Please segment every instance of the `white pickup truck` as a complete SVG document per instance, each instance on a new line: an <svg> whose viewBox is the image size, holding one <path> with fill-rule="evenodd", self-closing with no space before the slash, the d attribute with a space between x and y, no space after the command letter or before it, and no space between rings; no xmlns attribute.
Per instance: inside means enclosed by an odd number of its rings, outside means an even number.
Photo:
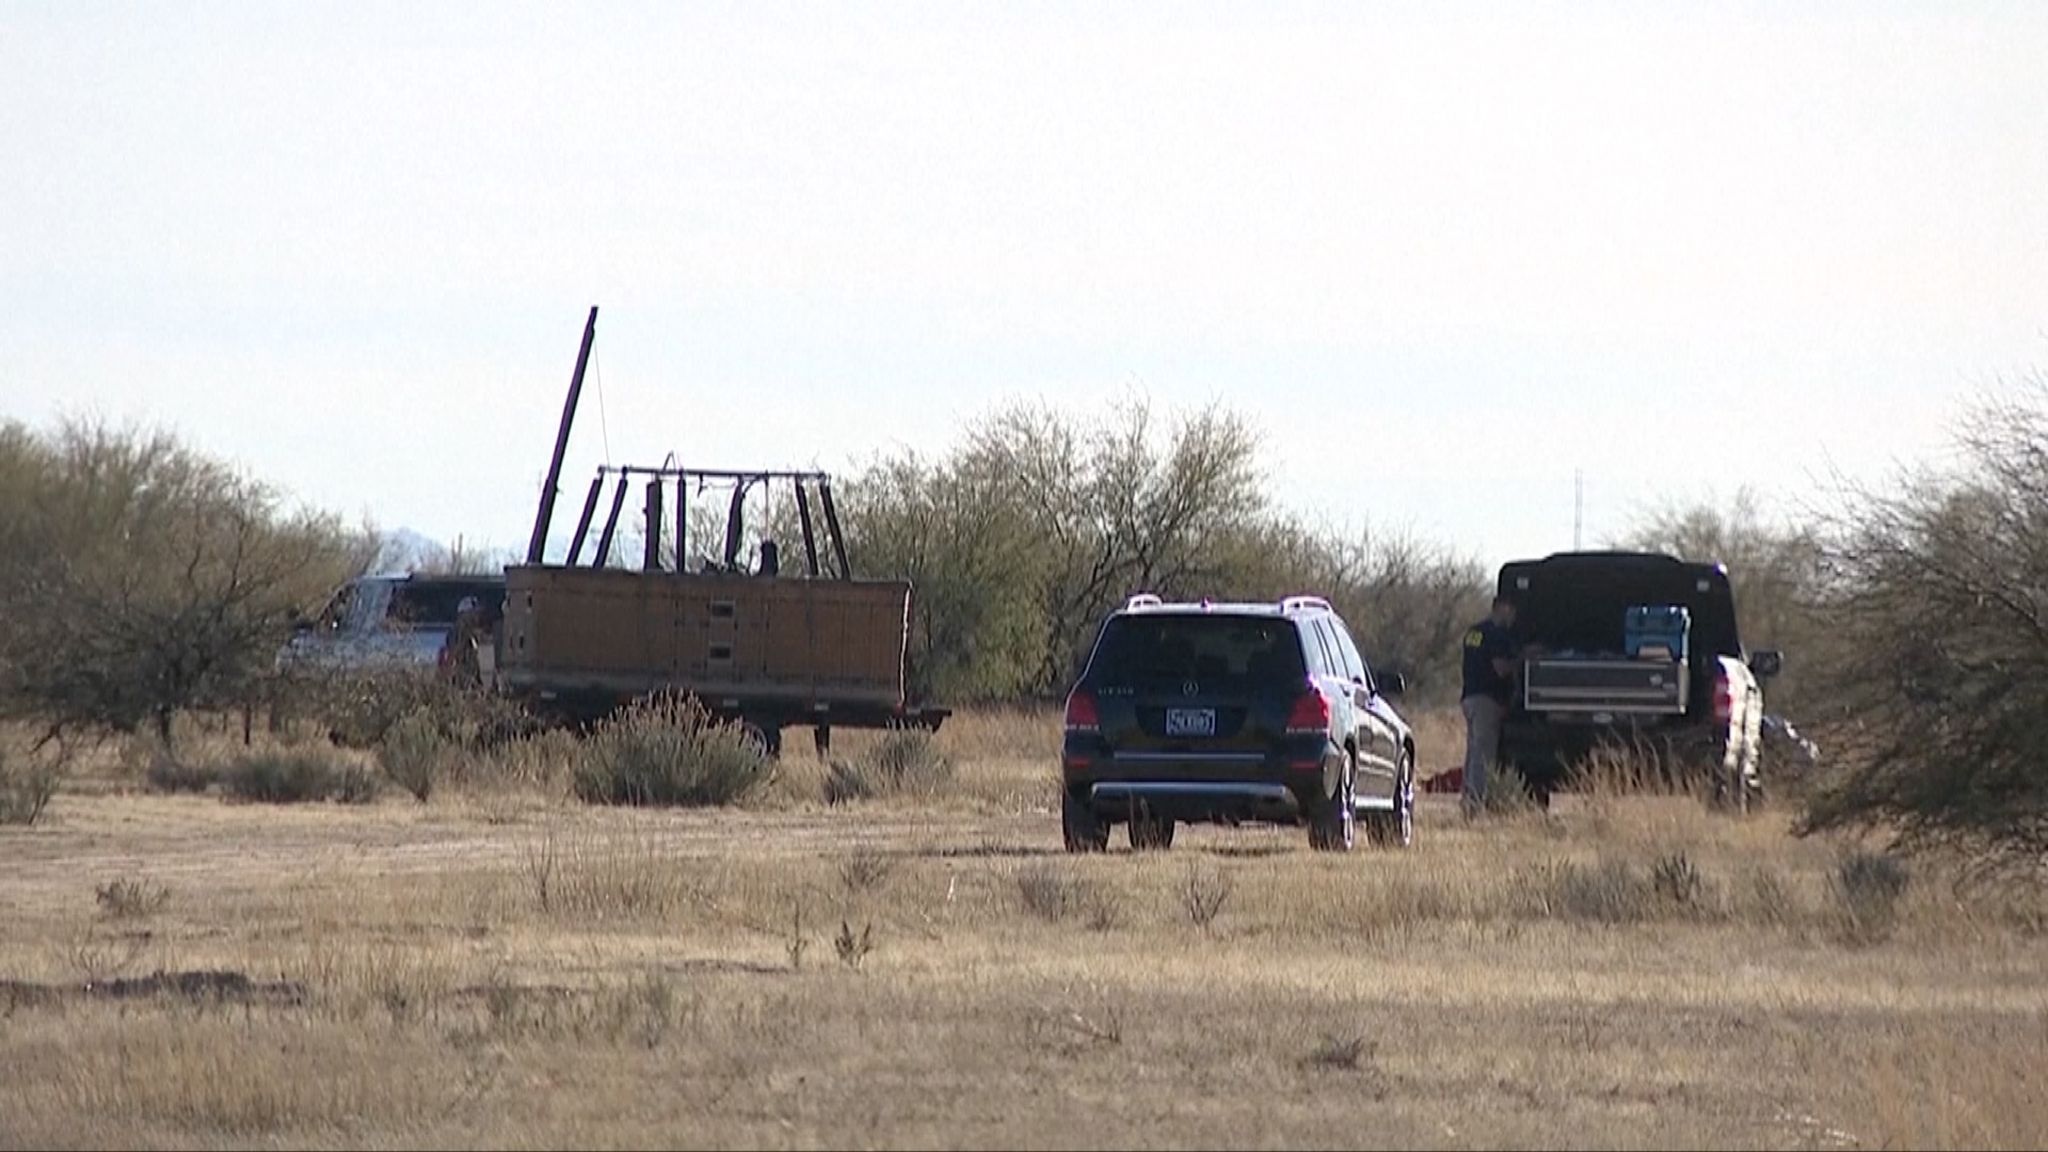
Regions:
<svg viewBox="0 0 2048 1152"><path fill-rule="evenodd" d="M400 574L361 577L340 588L317 619L299 622L277 659L278 667L343 671L436 670L452 660L450 645L465 600L475 604L485 628L495 628L503 613L506 586L503 575L450 575Z"/></svg>

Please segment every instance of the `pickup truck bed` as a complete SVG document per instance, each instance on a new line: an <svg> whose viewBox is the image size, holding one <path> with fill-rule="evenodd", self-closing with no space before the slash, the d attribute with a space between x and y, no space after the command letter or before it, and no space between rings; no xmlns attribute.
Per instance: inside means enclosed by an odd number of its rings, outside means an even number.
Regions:
<svg viewBox="0 0 2048 1152"><path fill-rule="evenodd" d="M1516 767L1540 798L1569 783L1575 766L1603 745L1632 746L1654 752L1674 771L1707 770L1723 798L1742 806L1760 786L1761 682L1740 642L1732 592L1726 568L1652 553L1594 552L1561 554L1503 565L1497 591L1517 604L1516 639L1534 650L1523 665L1521 689L1503 723L1501 758ZM1631 658L1630 632L1658 614L1648 609L1682 609L1688 629L1654 647L1684 656L1675 660L1645 646ZM1778 654L1770 653L1762 666L1774 669Z"/></svg>

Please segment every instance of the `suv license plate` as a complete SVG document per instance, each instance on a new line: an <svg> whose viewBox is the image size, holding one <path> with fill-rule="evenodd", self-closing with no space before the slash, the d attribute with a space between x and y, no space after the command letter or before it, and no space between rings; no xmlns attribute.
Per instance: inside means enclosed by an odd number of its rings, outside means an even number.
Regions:
<svg viewBox="0 0 2048 1152"><path fill-rule="evenodd" d="M1167 709L1165 716L1165 728L1167 736L1214 736L1216 729L1216 717L1214 709Z"/></svg>

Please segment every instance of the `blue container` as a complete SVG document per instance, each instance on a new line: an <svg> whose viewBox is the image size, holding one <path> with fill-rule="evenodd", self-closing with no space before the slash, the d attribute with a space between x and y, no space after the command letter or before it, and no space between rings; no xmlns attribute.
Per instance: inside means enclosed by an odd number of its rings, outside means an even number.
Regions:
<svg viewBox="0 0 2048 1152"><path fill-rule="evenodd" d="M1661 657L1682 662L1688 658L1690 615L1688 607L1675 605L1658 606L1634 606L1627 609L1624 622L1624 652L1630 658Z"/></svg>

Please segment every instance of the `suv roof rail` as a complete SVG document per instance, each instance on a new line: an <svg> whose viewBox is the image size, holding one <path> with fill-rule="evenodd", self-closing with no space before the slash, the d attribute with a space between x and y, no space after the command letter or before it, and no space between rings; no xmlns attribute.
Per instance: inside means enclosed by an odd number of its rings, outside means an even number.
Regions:
<svg viewBox="0 0 2048 1152"><path fill-rule="evenodd" d="M1316 610L1333 611L1331 604L1325 597L1313 595L1297 595L1284 598L1281 602L1281 610L1285 613L1307 610Z"/></svg>
<svg viewBox="0 0 2048 1152"><path fill-rule="evenodd" d="M1161 606L1163 602L1161 598L1155 594L1149 593L1138 593L1130 597L1124 606L1127 611Z"/></svg>

